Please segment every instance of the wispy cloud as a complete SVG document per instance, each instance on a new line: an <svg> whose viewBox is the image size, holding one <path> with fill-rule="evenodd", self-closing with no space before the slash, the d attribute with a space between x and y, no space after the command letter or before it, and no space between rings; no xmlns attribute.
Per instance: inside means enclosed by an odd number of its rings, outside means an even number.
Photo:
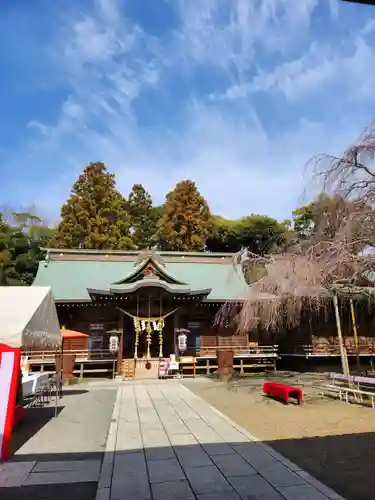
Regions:
<svg viewBox="0 0 375 500"><path fill-rule="evenodd" d="M11 89L1 99L11 99L20 116L18 127L3 147L0 141L1 160L0 169L9 175L0 192L5 202L16 199L39 205L45 211L57 213L58 207L66 198L79 171L90 161L102 160L116 174L119 188L126 193L134 182L143 182L158 204L180 178L193 178L216 211L231 218L253 212L268 213L281 219L289 216L303 190L304 165L311 156L324 151L337 152L358 135L364 125L372 121L374 44L375 20L361 14L360 9L317 0L253 0L155 0L157 10L140 9L138 0L100 0L77 3L66 0L66 8L55 9L53 26L42 40L37 37L39 10L25 8L28 30L24 36L44 61L36 61L32 81L34 97L39 105L23 111L22 95ZM10 9L8 22L14 14Z"/></svg>

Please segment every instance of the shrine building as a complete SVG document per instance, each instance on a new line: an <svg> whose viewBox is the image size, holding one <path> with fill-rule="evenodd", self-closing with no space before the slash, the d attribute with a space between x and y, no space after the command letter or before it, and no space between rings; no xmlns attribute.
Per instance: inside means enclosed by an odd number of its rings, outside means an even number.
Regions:
<svg viewBox="0 0 375 500"><path fill-rule="evenodd" d="M240 305L243 301L248 289L241 267L233 264L233 254L194 252L119 251L70 249L47 249L46 259L40 262L34 284L51 286L56 303L60 324L66 328L89 334L88 352L108 351L110 336L118 335L119 355L122 359L156 359L178 353L177 332L181 329L187 329L187 354L193 356L216 356L215 345L231 345L235 339L236 345L247 348L248 338L235 333L235 325L215 324L214 318L224 303L230 302Z"/></svg>

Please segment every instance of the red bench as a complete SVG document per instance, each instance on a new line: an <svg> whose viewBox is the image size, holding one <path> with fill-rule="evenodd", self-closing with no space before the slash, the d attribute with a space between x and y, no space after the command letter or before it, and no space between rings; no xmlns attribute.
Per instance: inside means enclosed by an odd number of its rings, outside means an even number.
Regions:
<svg viewBox="0 0 375 500"><path fill-rule="evenodd" d="M265 382L263 385L263 393L268 396L279 398L288 403L289 398L293 398L297 399L299 405L302 401L302 390L299 388L280 383L274 382Z"/></svg>

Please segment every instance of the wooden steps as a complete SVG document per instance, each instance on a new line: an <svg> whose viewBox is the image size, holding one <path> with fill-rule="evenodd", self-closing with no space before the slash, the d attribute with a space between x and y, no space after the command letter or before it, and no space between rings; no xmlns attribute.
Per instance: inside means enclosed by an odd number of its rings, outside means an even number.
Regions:
<svg viewBox="0 0 375 500"><path fill-rule="evenodd" d="M133 380L135 377L135 363L134 359L125 359L124 361L123 359L122 372L122 380L124 381L129 380Z"/></svg>

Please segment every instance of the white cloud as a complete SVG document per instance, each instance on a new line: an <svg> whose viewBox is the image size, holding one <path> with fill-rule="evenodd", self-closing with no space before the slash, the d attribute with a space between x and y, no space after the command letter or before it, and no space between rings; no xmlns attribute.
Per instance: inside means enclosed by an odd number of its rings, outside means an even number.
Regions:
<svg viewBox="0 0 375 500"><path fill-rule="evenodd" d="M192 178L209 201L214 211L233 218L251 212L267 213L284 219L296 205L304 186L304 165L312 155L326 151L337 152L354 139L369 116L356 107L358 99L373 100L374 77L371 72L375 54L366 37L372 35L371 21L354 29L355 36L349 41L316 38L311 32L312 19L319 0L265 0L261 1L235 0L188 0L170 3L176 10L180 20L168 36L157 38L130 18L120 2L112 0L96 0L89 12L66 12L56 39L51 41L56 78L66 92L54 121L28 120L33 140L24 140L19 148L8 155L10 165L15 165L25 156L33 169L43 164L45 171L43 200L26 185L12 184L12 195L38 204L44 210L54 210L65 200L78 173L90 161L104 160L110 170L116 173L119 188L126 193L134 182L142 182L158 204L180 178ZM290 102L280 110L267 108L267 103L260 104L255 91ZM315 104L309 108L308 98L318 94L325 112L333 106L330 120L316 118ZM327 89L341 89L335 95L335 104L326 96ZM331 16L335 23L340 15L331 4ZM346 106L345 116L336 113L341 104ZM166 105L165 112L159 108L164 101ZM210 82L210 71L216 76ZM280 119L281 126L272 127Z"/></svg>
<svg viewBox="0 0 375 500"><path fill-rule="evenodd" d="M264 0L260 1L234 0L229 3L225 0L180 0L179 5L182 26L178 34L180 55L198 62L219 65L239 75L257 62L257 44L261 44L263 49L271 52L276 51L281 52L287 50L309 27L311 16L319 0L305 0L292 3L290 0Z"/></svg>
<svg viewBox="0 0 375 500"><path fill-rule="evenodd" d="M341 85L346 87L346 98L352 100L373 100L373 90L375 82L375 77L371 68L375 65L375 52L371 45L367 43L363 35L372 32L372 23L368 23L358 35L350 40L350 46L339 41L334 46L325 42L314 41L310 44L309 50L300 57L277 65L271 71L259 70L258 74L250 81L243 83L237 83L226 89L224 93L214 94L210 97L214 100L231 100L239 99L249 96L254 92L278 92L292 102L308 98L313 94L322 92L322 90L331 91Z"/></svg>
<svg viewBox="0 0 375 500"><path fill-rule="evenodd" d="M302 99L312 93L321 91L324 86L344 84L359 98L368 98L369 79L374 82L371 69L375 62L375 52L365 41L362 37L358 36L353 42L350 53L346 53L339 45L335 50L327 44L312 43L309 51L300 58L277 66L272 72L262 72L245 88L249 91L264 91L275 90L279 91L291 100Z"/></svg>

